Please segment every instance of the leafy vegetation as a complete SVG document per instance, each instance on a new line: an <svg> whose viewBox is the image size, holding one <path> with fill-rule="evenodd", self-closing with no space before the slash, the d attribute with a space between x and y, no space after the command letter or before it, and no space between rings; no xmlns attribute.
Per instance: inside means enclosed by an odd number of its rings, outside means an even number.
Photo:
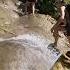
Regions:
<svg viewBox="0 0 70 70"><path fill-rule="evenodd" d="M70 3L70 0L65 0L66 3Z"/></svg>
<svg viewBox="0 0 70 70"><path fill-rule="evenodd" d="M40 0L38 3L38 8L40 13L44 14L48 14L53 16L54 18L57 14L56 11L57 13L56 6L54 4L54 0Z"/></svg>
<svg viewBox="0 0 70 70"><path fill-rule="evenodd" d="M55 4L55 0L38 0L37 8L38 8L40 13L43 14L48 14L55 18L59 17L58 16L58 13L57 8ZM66 3L70 3L70 0L65 0Z"/></svg>

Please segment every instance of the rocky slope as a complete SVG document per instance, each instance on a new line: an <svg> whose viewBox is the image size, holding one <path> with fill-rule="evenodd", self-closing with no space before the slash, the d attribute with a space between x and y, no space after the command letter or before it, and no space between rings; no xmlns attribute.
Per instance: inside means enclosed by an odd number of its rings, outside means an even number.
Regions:
<svg viewBox="0 0 70 70"><path fill-rule="evenodd" d="M56 20L51 17L48 15L43 15L39 14L31 15L33 14L22 16L23 17L19 17L17 13L12 10L17 10L17 7L15 6L15 2L17 2L17 0L0 0L0 37L3 38L9 38L19 35L24 34L30 32L36 32L40 34L41 36L41 34L47 38L48 39L52 41L52 43L54 42L54 38L51 32L51 28L56 24ZM23 70L21 69L30 70L46 70L46 65L45 61L43 61L41 60L43 59L41 55L40 58L36 52L41 53L39 52L38 51L31 48L25 48L25 46L23 47L19 45L13 44L6 42L1 42L0 45L0 57L1 55L0 62L0 69L3 70ZM53 70L70 70L69 66L70 65L63 62L64 58L62 56L56 63L54 67L53 66ZM61 33L59 32L61 36L61 38L59 38L58 45L58 46L62 45L60 46L66 46L66 42L67 44L68 42L66 38L63 34L64 33ZM30 61L31 63L31 65L29 65ZM38 60L38 61L36 60L37 58ZM34 66L32 65L33 63L34 65ZM29 66L28 68L27 65ZM24 64L25 66L23 66Z"/></svg>

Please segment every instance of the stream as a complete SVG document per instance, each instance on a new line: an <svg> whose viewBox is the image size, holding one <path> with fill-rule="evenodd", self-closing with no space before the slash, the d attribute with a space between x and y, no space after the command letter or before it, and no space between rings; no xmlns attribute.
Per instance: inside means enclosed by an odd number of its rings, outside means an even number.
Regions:
<svg viewBox="0 0 70 70"><path fill-rule="evenodd" d="M46 64L46 69L43 70L50 70L57 60L58 60L59 57L62 55L63 55L59 52L59 50L55 48L53 48L53 46L52 46L52 42L44 37L44 36L38 34L38 33L35 32L32 32L32 33L26 33L27 34L19 35L15 37L7 38L5 40L4 38L0 38L0 41L2 44L3 42L7 42L7 44L10 43L14 44L15 43L15 44L18 44L23 47L24 46L26 48L27 47L27 48L31 48L31 49L36 50L36 51L34 51L34 53L40 52L38 54L35 54L38 55L38 57L40 57L43 58L44 61L45 61L45 64ZM30 69L27 69L27 70L30 70ZM28 64L27 66L29 66ZM36 52L36 51L38 51ZM11 47L11 46L10 46ZM32 59L32 58L31 58ZM25 66L25 65L24 65ZM28 67L27 67L28 68ZM25 69L26 70L26 69ZM34 70L34 69L33 69Z"/></svg>

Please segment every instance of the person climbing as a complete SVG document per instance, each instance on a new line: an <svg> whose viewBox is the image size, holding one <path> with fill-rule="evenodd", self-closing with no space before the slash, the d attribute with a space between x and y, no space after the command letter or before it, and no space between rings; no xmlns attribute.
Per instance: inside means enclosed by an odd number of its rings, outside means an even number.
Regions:
<svg viewBox="0 0 70 70"><path fill-rule="evenodd" d="M63 23L64 26L65 15L66 13L65 14L66 6L66 5L64 1L65 0L56 0L56 2L57 6L56 4L59 14L58 22L59 24Z"/></svg>
<svg viewBox="0 0 70 70"><path fill-rule="evenodd" d="M52 32L55 39L54 46L58 47L57 46L57 43L60 36L58 31L59 31L64 28L61 28L61 26L65 26L65 7L66 9L64 0L56 0L55 2L59 15L57 22L52 28L51 31Z"/></svg>
<svg viewBox="0 0 70 70"><path fill-rule="evenodd" d="M69 48L68 47L68 52L64 55L67 60L64 61L70 63L70 49L69 51L70 45L70 4L65 4L64 0L59 0L59 4L58 9L60 11L59 14L60 12L59 16L60 14L58 21L57 19L57 23L53 26L51 30L55 39L55 41L53 45L53 47L58 47L58 45L57 45L59 37L62 37L59 35L59 31L60 31L64 34L63 35L67 37L68 41L67 45Z"/></svg>
<svg viewBox="0 0 70 70"><path fill-rule="evenodd" d="M55 41L54 45L58 46L57 45L57 43L60 36L58 32L59 31L63 31L64 35L69 39L70 42L70 4L68 4L66 5L64 1L65 0L55 0L57 1L56 4L57 2L57 6L59 13L59 17L56 24L53 26L51 30L55 39Z"/></svg>

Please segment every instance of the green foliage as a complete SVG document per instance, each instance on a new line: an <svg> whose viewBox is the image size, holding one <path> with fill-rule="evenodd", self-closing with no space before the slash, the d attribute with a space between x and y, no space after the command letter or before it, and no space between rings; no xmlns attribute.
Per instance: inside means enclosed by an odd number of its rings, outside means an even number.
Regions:
<svg viewBox="0 0 70 70"><path fill-rule="evenodd" d="M70 4L70 0L65 0L65 2Z"/></svg>
<svg viewBox="0 0 70 70"><path fill-rule="evenodd" d="M38 8L40 13L44 14L48 14L55 18L56 18L60 15L57 14L59 14L57 10L57 7L55 5L55 0L38 0ZM65 4L70 3L70 0L63 0L67 3Z"/></svg>
<svg viewBox="0 0 70 70"><path fill-rule="evenodd" d="M54 17L58 16L57 15L57 10L55 5L54 4L54 0L40 0L38 3L38 7L40 11L40 13L48 14Z"/></svg>

